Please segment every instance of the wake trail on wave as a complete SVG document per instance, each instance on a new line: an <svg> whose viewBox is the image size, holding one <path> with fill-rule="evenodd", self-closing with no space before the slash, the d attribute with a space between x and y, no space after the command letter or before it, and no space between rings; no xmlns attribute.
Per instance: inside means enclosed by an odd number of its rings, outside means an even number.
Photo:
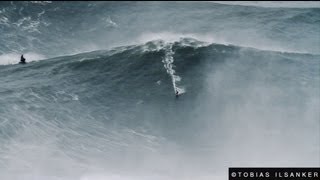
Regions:
<svg viewBox="0 0 320 180"><path fill-rule="evenodd" d="M173 61L174 63L174 59L173 57L174 53L172 49L172 43L169 43L166 48L165 51L165 56L162 61L164 63L164 67L169 75L170 75L172 81L174 93L178 92L178 94L182 94L186 92L184 88L182 87L178 87L177 83L181 81L181 77L175 74L175 70L173 68L174 66Z"/></svg>

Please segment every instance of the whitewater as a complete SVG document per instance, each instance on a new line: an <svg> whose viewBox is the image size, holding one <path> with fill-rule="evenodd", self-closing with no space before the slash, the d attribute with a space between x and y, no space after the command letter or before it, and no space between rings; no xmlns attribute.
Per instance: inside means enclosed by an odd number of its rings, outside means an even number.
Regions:
<svg viewBox="0 0 320 180"><path fill-rule="evenodd" d="M12 2L0 2L0 179L9 180L158 180L228 179L228 167L320 167L320 6L318 2L253 2L64 2L45 1ZM17 64L22 53L28 64ZM178 90L179 99L175 94Z"/></svg>

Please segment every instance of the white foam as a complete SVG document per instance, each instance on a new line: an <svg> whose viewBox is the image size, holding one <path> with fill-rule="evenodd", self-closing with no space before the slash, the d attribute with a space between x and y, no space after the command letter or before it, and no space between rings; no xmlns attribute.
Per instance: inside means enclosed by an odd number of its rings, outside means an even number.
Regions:
<svg viewBox="0 0 320 180"><path fill-rule="evenodd" d="M184 93L185 92L184 88L180 87L177 86L177 82L181 81L181 77L175 74L175 70L173 68L174 64L173 66L174 59L173 57L174 53L172 49L172 44L169 44L166 49L166 54L162 61L167 72L170 76L171 77L174 91L174 93L178 92L178 94Z"/></svg>
<svg viewBox="0 0 320 180"><path fill-rule="evenodd" d="M45 5L52 3L52 1L30 1L30 3L36 4Z"/></svg>
<svg viewBox="0 0 320 180"><path fill-rule="evenodd" d="M260 37L260 39L253 39L243 40L243 38L234 36L220 35L213 33L198 34L194 33L184 33L162 32L145 32L134 41L134 43L142 44L151 41L162 40L168 43L171 43L179 41L183 38L192 38L197 40L203 42L202 44L197 44L198 47L206 46L206 45L214 43L218 44L227 45L233 45L243 47L253 48L261 50L272 51L282 52L295 53L318 54L318 52L313 52L303 49L293 49L288 47L284 47L284 46L278 43L263 37ZM261 43L262 40L265 43ZM255 32L250 32L253 33Z"/></svg>
<svg viewBox="0 0 320 180"><path fill-rule="evenodd" d="M21 54L15 53L7 53L9 54L4 54L0 55L0 65L4 65L13 64L19 63ZM47 58L43 55L32 52L28 52L23 54L26 59L26 63L27 62L37 61L42 60Z"/></svg>
<svg viewBox="0 0 320 180"><path fill-rule="evenodd" d="M17 22L11 24L15 24L18 27L22 29L24 31L32 32L36 32L40 33L40 30L39 32L38 28L40 24L40 21L36 20L31 20L33 19L29 16L30 17L23 17L23 18L18 20ZM44 11L38 14L38 18L40 17L41 13L44 13Z"/></svg>
<svg viewBox="0 0 320 180"><path fill-rule="evenodd" d="M9 22L8 18L4 16L3 16L1 17L0 18L0 24L7 25L8 27L8 22Z"/></svg>
<svg viewBox="0 0 320 180"><path fill-rule="evenodd" d="M110 16L109 16L103 20L106 22L105 26L108 27L118 27L119 25L115 22L112 20Z"/></svg>

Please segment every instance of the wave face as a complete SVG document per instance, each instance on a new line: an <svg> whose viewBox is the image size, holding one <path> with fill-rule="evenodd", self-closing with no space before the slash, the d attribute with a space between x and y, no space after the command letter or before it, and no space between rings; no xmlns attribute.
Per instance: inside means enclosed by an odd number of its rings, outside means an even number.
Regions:
<svg viewBox="0 0 320 180"><path fill-rule="evenodd" d="M209 2L149 2L34 2L0 2L1 41L0 49L2 61L0 67L0 179L18 180L23 179L81 180L168 179L226 179L229 166L275 166L319 166L320 153L319 134L320 85L319 24L319 8L268 8L218 4ZM21 52L26 53L27 65L11 64ZM174 96L176 91L180 93L179 97Z"/></svg>

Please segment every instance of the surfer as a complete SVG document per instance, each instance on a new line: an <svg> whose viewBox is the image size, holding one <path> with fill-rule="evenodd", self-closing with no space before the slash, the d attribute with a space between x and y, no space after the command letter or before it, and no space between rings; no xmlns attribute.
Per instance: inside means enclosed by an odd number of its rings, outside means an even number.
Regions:
<svg viewBox="0 0 320 180"><path fill-rule="evenodd" d="M22 56L24 55L22 53L20 60L19 64L20 63L21 64L25 64L26 63L26 59Z"/></svg>
<svg viewBox="0 0 320 180"><path fill-rule="evenodd" d="M176 98L180 97L179 96L179 93L176 89Z"/></svg>

